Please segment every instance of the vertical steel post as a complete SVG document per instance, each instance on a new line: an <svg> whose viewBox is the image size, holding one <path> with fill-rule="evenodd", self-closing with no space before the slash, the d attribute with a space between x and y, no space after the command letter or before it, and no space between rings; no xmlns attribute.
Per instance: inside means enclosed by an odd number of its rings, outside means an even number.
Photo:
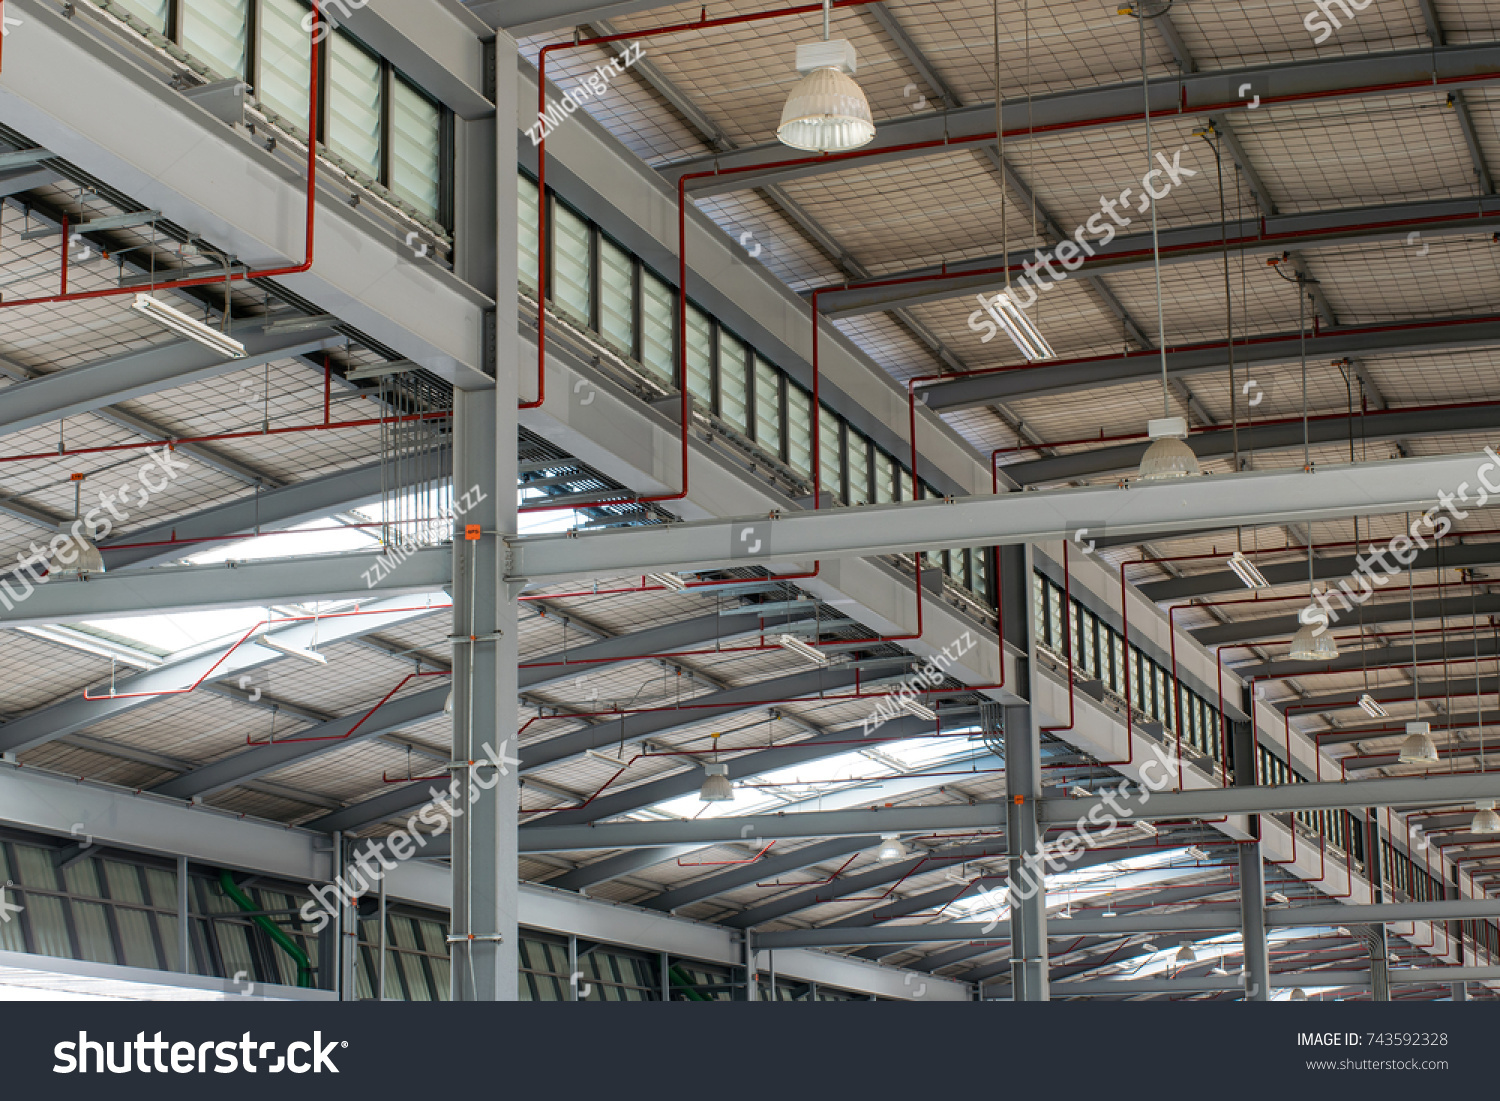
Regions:
<svg viewBox="0 0 1500 1101"><path fill-rule="evenodd" d="M454 641L453 779L449 789L455 809L452 856L453 907L450 939L454 1001L513 1001L519 998L517 819L518 812L517 647L517 597L523 582L509 577L506 541L516 533L518 313L515 291L518 280L516 140L517 51L514 39L499 31L494 44L496 117L464 124L458 207L464 214L455 257L455 268L498 304L485 332L486 368L496 378L493 389L454 391L453 635Z"/></svg>
<svg viewBox="0 0 1500 1101"><path fill-rule="evenodd" d="M178 923L176 942L176 969L183 973L191 973L190 931L189 878L188 862L186 857L177 857L177 901Z"/></svg>
<svg viewBox="0 0 1500 1101"><path fill-rule="evenodd" d="M1268 1001L1270 996L1269 954L1266 933L1264 868L1261 837L1261 817L1253 814L1248 819L1252 839L1237 846L1241 887L1240 896L1245 1001ZM1231 723L1231 748L1235 786L1255 786L1256 741L1255 726L1253 721ZM1254 700L1246 699L1248 713L1254 715Z"/></svg>
<svg viewBox="0 0 1500 1101"><path fill-rule="evenodd" d="M1037 816L1042 791L1040 765L1040 731L1034 706L1026 704L1004 707L1004 739L1007 803L1008 903L1010 908L1012 996L1015 1001L1049 1001L1048 946L1046 936L1046 883L1042 846L1045 832ZM1007 609L1024 610L1024 626L1028 657L1025 676L1017 678L1016 688L1035 701L1035 621L1032 579L1034 568L1032 548L1028 546L1007 557L1004 575L1009 588L1005 602Z"/></svg>

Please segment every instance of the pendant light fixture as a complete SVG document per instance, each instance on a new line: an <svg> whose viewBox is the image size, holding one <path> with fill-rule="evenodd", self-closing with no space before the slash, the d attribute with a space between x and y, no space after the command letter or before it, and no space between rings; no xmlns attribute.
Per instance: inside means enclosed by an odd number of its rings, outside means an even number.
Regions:
<svg viewBox="0 0 1500 1101"><path fill-rule="evenodd" d="M882 834L878 854L878 859L886 864L904 859L908 854L906 849L900 840L898 834Z"/></svg>
<svg viewBox="0 0 1500 1101"><path fill-rule="evenodd" d="M72 521L66 521L60 525L59 532L67 537L76 552L74 559L71 563L63 563L60 558L55 559L55 568L50 571L52 576L76 578L89 573L104 573L106 569L102 554L85 533L86 526L80 527L77 535L73 534L74 527L81 516L81 489L85 475L80 473L69 475L75 486L75 515Z"/></svg>
<svg viewBox="0 0 1500 1101"><path fill-rule="evenodd" d="M1406 723L1406 737L1401 747L1398 760L1402 763L1435 765L1439 759L1437 749L1430 735L1430 724L1420 720L1420 683L1418 671L1414 597L1414 571L1408 568L1409 602L1409 617L1411 622L1412 672L1413 693L1413 721ZM1409 531L1409 514L1406 518Z"/></svg>
<svg viewBox="0 0 1500 1101"><path fill-rule="evenodd" d="M704 766L705 778L700 789L699 798L706 803L734 801L735 797L733 785L727 774L727 763L718 762L718 749L717 745L720 734L712 734L714 754L714 761Z"/></svg>
<svg viewBox="0 0 1500 1101"><path fill-rule="evenodd" d="M1172 415L1167 360L1167 345L1164 321L1157 211L1154 202L1151 207L1152 250L1161 370L1163 416L1148 422L1148 436L1153 441L1140 462L1139 481L1158 481L1198 476L1202 473L1196 456L1185 442L1189 434L1186 418ZM1145 20L1166 10L1143 7L1127 11L1138 19L1143 94L1145 103L1146 163L1151 168L1153 155L1150 94L1147 71Z"/></svg>
<svg viewBox="0 0 1500 1101"><path fill-rule="evenodd" d="M1479 627L1477 612L1477 590L1472 572L1469 572L1472 612L1472 629L1474 637L1476 696L1478 732L1480 743L1480 774L1487 772L1483 718L1483 697L1481 693ZM1482 835L1500 834L1500 816L1495 812L1495 800L1484 800L1477 804L1477 810L1470 827L1472 833Z"/></svg>
<svg viewBox="0 0 1500 1101"><path fill-rule="evenodd" d="M1338 657L1338 648L1329 629L1328 617L1313 600L1315 596L1314 581L1314 565L1311 532L1309 528L1308 566L1310 604L1299 613L1300 626L1292 638L1289 656L1291 660L1306 661L1328 661Z"/></svg>
<svg viewBox="0 0 1500 1101"><path fill-rule="evenodd" d="M858 67L853 43L843 39L833 40L829 37L831 0L823 0L823 41L797 45L796 67L802 78L788 95L776 133L778 140L792 148L821 153L850 151L868 144L876 134L867 98L852 75Z"/></svg>
<svg viewBox="0 0 1500 1101"><path fill-rule="evenodd" d="M1484 835L1491 835L1500 833L1500 815L1495 812L1495 800L1481 800L1477 805L1478 809L1471 823L1470 831L1475 834Z"/></svg>

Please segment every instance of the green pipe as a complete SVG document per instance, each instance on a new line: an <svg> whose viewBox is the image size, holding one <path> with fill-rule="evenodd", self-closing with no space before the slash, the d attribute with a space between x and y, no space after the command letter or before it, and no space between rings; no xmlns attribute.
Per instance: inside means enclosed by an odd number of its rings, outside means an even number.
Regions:
<svg viewBox="0 0 1500 1101"><path fill-rule="evenodd" d="M671 982L685 992L689 1000L700 1001L714 1000L700 993L696 987L686 975L675 965L671 965L668 972Z"/></svg>
<svg viewBox="0 0 1500 1101"><path fill-rule="evenodd" d="M250 919L293 959L298 969L297 985L302 988L313 988L311 961L305 951L280 928L265 915L257 914ZM226 895L232 899L243 911L252 912L260 909L234 882L229 871L221 870L220 885Z"/></svg>

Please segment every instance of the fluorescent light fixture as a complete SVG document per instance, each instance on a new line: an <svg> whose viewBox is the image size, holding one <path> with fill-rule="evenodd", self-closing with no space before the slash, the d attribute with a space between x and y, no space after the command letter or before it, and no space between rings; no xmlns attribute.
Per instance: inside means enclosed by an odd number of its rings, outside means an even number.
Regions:
<svg viewBox="0 0 1500 1101"><path fill-rule="evenodd" d="M1181 417L1167 417L1148 421L1148 436L1153 442L1140 461L1138 478L1142 481L1154 481L1201 475L1201 469L1194 453L1185 441L1189 434L1186 419Z"/></svg>
<svg viewBox="0 0 1500 1101"><path fill-rule="evenodd" d="M784 649L791 653L796 654L818 665L826 665L830 662L828 656L818 648L810 645L795 636L784 634L777 638L777 644Z"/></svg>
<svg viewBox="0 0 1500 1101"><path fill-rule="evenodd" d="M585 750L585 755L606 764L616 768L625 768L627 763L606 754L595 749L590 748Z"/></svg>
<svg viewBox="0 0 1500 1101"><path fill-rule="evenodd" d="M733 801L735 797L733 786L727 775L727 763L710 763L704 766L705 777L698 796L704 803Z"/></svg>
<svg viewBox="0 0 1500 1101"><path fill-rule="evenodd" d="M321 665L327 665L327 657L312 650L298 648L279 642L269 635L261 635L256 641L272 649L287 655Z"/></svg>
<svg viewBox="0 0 1500 1101"><path fill-rule="evenodd" d="M1209 855L1199 847L1194 846L1188 848L1187 853L1190 857L1196 860L1204 861L1209 859Z"/></svg>
<svg viewBox="0 0 1500 1101"><path fill-rule="evenodd" d="M1149 837L1154 837L1158 835L1158 829L1150 823L1142 820L1138 820L1134 822L1134 828Z"/></svg>
<svg viewBox="0 0 1500 1101"><path fill-rule="evenodd" d="M137 293L131 308L176 333L189 338L229 358L244 358L247 354L244 345L240 342L164 302L144 293Z"/></svg>
<svg viewBox="0 0 1500 1101"><path fill-rule="evenodd" d="M776 133L777 139L792 148L813 152L840 152L856 149L869 143L876 134L868 99L852 76L857 66L856 53L851 41L827 39L827 15L825 10L825 39L819 42L797 45L795 65L802 77L787 96Z"/></svg>
<svg viewBox="0 0 1500 1101"><path fill-rule="evenodd" d="M1113 918L1117 916L1113 906L1112 902L1106 901L1104 909L1101 912L1101 916L1105 918Z"/></svg>
<svg viewBox="0 0 1500 1101"><path fill-rule="evenodd" d="M675 573L653 573L647 575L647 579L656 583L667 589L674 591L683 591L686 587L686 581Z"/></svg>
<svg viewBox="0 0 1500 1101"><path fill-rule="evenodd" d="M878 858L883 862L889 863L903 859L907 856L907 851L897 834L881 834L881 844L878 851Z"/></svg>
<svg viewBox="0 0 1500 1101"><path fill-rule="evenodd" d="M1261 572L1242 552L1236 551L1228 560L1229 567L1243 583L1247 588L1256 589L1269 588L1270 584Z"/></svg>
<svg viewBox="0 0 1500 1101"><path fill-rule="evenodd" d="M1159 947L1154 943L1149 941L1142 944L1142 948L1152 953L1160 951Z"/></svg>
<svg viewBox="0 0 1500 1101"><path fill-rule="evenodd" d="M1289 898L1282 892L1277 891L1275 892L1271 892L1270 896L1274 902L1285 905L1289 903Z"/></svg>
<svg viewBox="0 0 1500 1101"><path fill-rule="evenodd" d="M1360 707L1373 718L1388 718L1388 712L1368 693L1364 693L1359 698L1358 702Z"/></svg>
<svg viewBox="0 0 1500 1101"><path fill-rule="evenodd" d="M899 706L917 717L930 721L937 721L938 717L936 712L910 697L901 696L897 698Z"/></svg>
<svg viewBox="0 0 1500 1101"><path fill-rule="evenodd" d="M1028 361L1055 359L1056 353L1024 311L1015 304L1008 291L1001 291L989 300L982 294L976 295L983 308L1012 341Z"/></svg>
<svg viewBox="0 0 1500 1101"><path fill-rule="evenodd" d="M964 885L966 886L978 878L978 873L972 873L962 866L956 869L949 868L945 873L945 878L952 882Z"/></svg>
<svg viewBox="0 0 1500 1101"><path fill-rule="evenodd" d="M1416 721L1406 723L1406 737L1402 744L1398 760L1402 763L1435 764L1439 759L1437 749L1430 735L1430 724L1424 721Z"/></svg>
<svg viewBox="0 0 1500 1101"><path fill-rule="evenodd" d="M1083 798L1090 797L1092 793L1076 784L1069 788L1069 792L1072 796Z"/></svg>

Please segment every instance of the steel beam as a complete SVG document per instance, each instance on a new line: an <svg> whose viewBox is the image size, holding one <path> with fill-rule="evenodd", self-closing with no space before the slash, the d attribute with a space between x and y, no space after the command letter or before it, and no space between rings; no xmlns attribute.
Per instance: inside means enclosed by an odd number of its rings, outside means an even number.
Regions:
<svg viewBox="0 0 1500 1101"><path fill-rule="evenodd" d="M1136 997L1147 994L1178 994L1239 990L1240 979L1232 977L1205 976L1201 977L1135 979L1097 979L1060 983L1056 987L1057 997L1086 996L1107 996ZM1370 973L1366 971L1330 971L1309 970L1273 972L1270 977L1275 988L1366 988L1370 986ZM1390 972L1390 982L1405 985L1440 985L1463 980L1500 980L1500 967L1436 967L1432 968L1397 968Z"/></svg>
<svg viewBox="0 0 1500 1101"><path fill-rule="evenodd" d="M106 40L90 35L87 19L72 21L44 0L11 0L14 15L24 17L30 49L13 53L0 96L0 111L7 123L79 167L257 269L295 265L304 257L305 164L287 150L269 150L260 138L228 126L142 66L125 63ZM461 388L491 388L495 380L484 370L483 319L493 300L432 262L417 263L398 231L349 202L349 188L325 176L318 200L315 262L309 272L283 277L287 289ZM76 77L61 89L55 75L65 70Z"/></svg>
<svg viewBox="0 0 1500 1101"><path fill-rule="evenodd" d="M834 926L761 933L757 941L765 949L1011 941L1011 923L974 921L880 926L876 927ZM1334 905L1279 907L1266 910L1266 924L1273 928L1333 927L1377 921L1391 922L1457 920L1500 916L1500 899L1467 899L1449 902L1366 905ZM1051 915L1045 924L1048 939L1080 937L1167 933L1210 933L1240 929L1239 906L1200 905L1188 910L1124 914L1115 917ZM1242 988L1236 978L1229 988Z"/></svg>
<svg viewBox="0 0 1500 1101"><path fill-rule="evenodd" d="M150 790L155 794L182 799L204 796L241 784L324 753L332 752L394 730L442 715L450 685L443 681L440 686L394 700L373 711L365 709L302 730L283 741L242 750L157 785Z"/></svg>
<svg viewBox="0 0 1500 1101"><path fill-rule="evenodd" d="M295 334L269 334L246 327L232 334L246 345L247 357L228 360L195 341L178 340L68 368L5 388L5 404L0 415L0 436L163 391L308 353L342 346L343 338L326 328Z"/></svg>
<svg viewBox="0 0 1500 1101"><path fill-rule="evenodd" d="M1412 94L1423 89L1484 86L1500 81L1500 45L1460 46L1317 59L1157 78L1149 83L1146 99L1153 116L1232 115L1251 108L1253 94L1259 109L1284 104ZM956 110L884 121L877 125L875 138L854 159L831 157L809 164L774 167L794 158L783 144L768 143L721 156L694 157L665 166L661 173L673 186L683 174L761 167L757 170L690 182L693 194L716 194L893 161L952 153L955 144L983 140L994 133L995 106L990 102ZM1144 116L1139 82L1081 89L1004 102L1001 121L1008 141L1056 133L1137 124Z"/></svg>
<svg viewBox="0 0 1500 1101"><path fill-rule="evenodd" d="M837 878L830 884L813 886L804 890L788 892L723 920L723 924L742 929L762 925L835 898L846 897L879 888L900 880L930 862L931 852L906 860L877 866L869 870ZM940 854L945 861L1004 857L1004 838L997 835L992 841L954 846L943 849Z"/></svg>
<svg viewBox="0 0 1500 1101"><path fill-rule="evenodd" d="M1222 232L1218 222L1159 229L1161 262L1166 265L1217 260L1226 244L1233 254L1279 256L1282 252L1403 240L1414 230L1429 238L1483 233L1500 224L1500 203L1490 196L1471 199L1440 199L1282 215L1268 210L1264 219L1231 220ZM888 273L875 286L829 291L819 296L820 311L835 318L927 305L952 298L1003 289L1007 267L1013 280L1023 275L1023 264L1036 258L1031 250L1018 251ZM1107 244L1091 244L1096 255L1083 258L1078 275L1151 270L1156 255L1148 231L1117 236Z"/></svg>
<svg viewBox="0 0 1500 1101"><path fill-rule="evenodd" d="M1112 808L1124 807L1121 819L1167 820L1179 818L1216 818L1224 815L1385 807L1428 806L1500 798L1500 773L1408 776L1338 782L1330 781L1287 784L1275 787L1220 788L1181 792L1163 792L1147 796L1116 797L1112 805L1097 797L1043 800L1041 817L1050 825L1072 825L1096 807L1103 813L1117 813Z"/></svg>
<svg viewBox="0 0 1500 1101"><path fill-rule="evenodd" d="M744 840L748 835L767 840L1000 828L1004 819L1004 803L969 804L759 815L701 820L644 821L588 826L530 827L522 832L522 852L551 852L626 849L685 844L706 845ZM1041 821L1048 826L1073 826L1096 808L1120 819L1167 820L1182 818L1217 818L1224 815L1378 807L1430 806L1500 797L1500 773L1420 776L1158 793L1147 797L1115 796L1111 804L1098 797L1039 799ZM356 824L380 819L366 818Z"/></svg>
<svg viewBox="0 0 1500 1101"><path fill-rule="evenodd" d="M814 843L784 854L758 860L704 877L640 903L647 908L674 913L686 907L724 893L787 873L797 872L823 862L840 859L879 843L879 837L861 836Z"/></svg>
<svg viewBox="0 0 1500 1101"><path fill-rule="evenodd" d="M531 827L521 832L522 851L534 853L643 848L690 843L701 845L743 841L750 836L766 841L970 829L1002 829L1004 822L1004 805L997 803L887 808L689 820L651 821L589 826ZM1494 786L1500 791L1500 775Z"/></svg>
<svg viewBox="0 0 1500 1101"><path fill-rule="evenodd" d="M492 117L496 108L484 93L486 83L483 39L492 35L494 27L457 0L365 0L363 4L342 6L338 23L464 120L477 120Z"/></svg>
<svg viewBox="0 0 1500 1101"><path fill-rule="evenodd" d="M1446 616L1460 624L1466 624L1471 613L1482 615L1500 613L1500 594L1480 596L1473 600L1455 596L1444 600L1428 599L1409 604L1399 589L1392 589L1393 598L1379 603L1371 602L1356 610L1354 606L1345 612L1333 597L1329 603L1341 617L1333 629L1336 633L1363 625L1367 627L1392 623L1406 623L1413 620L1436 619ZM1289 638L1300 626L1297 613L1232 621L1190 631L1192 637L1207 648L1227 644L1247 644L1267 639ZM1359 586L1351 583L1351 589L1359 592ZM1371 691L1379 699L1378 690Z"/></svg>
<svg viewBox="0 0 1500 1101"><path fill-rule="evenodd" d="M754 625L729 622L716 613L672 622L593 642L526 662L519 671L519 684L522 691L533 690L605 670L617 663L635 660L643 655L664 654L731 643L761 633L765 629L759 620ZM767 617L778 631L794 630L816 622L792 612Z"/></svg>
<svg viewBox="0 0 1500 1101"><path fill-rule="evenodd" d="M535 826L523 826L523 831L544 826L576 825L619 817L652 805L697 791L703 782L698 769L691 768L659 779L650 780L616 793L599 797L584 808L559 810L550 813ZM734 755L726 762L731 781L743 780L772 771L855 750L858 746L850 745L856 727L831 730L811 738L749 753ZM903 716L887 722L881 729L881 738L901 738L930 732L932 724L916 716Z"/></svg>
<svg viewBox="0 0 1500 1101"><path fill-rule="evenodd" d="M1232 570L1224 569L1139 584L1136 588L1148 599L1158 603L1172 603L1198 598L1245 592L1245 585ZM1500 542L1466 543L1426 550L1412 549L1415 556L1405 567L1413 570L1479 568L1500 565ZM1273 586L1304 584L1309 580L1305 548L1288 546L1283 548L1262 548L1259 552L1249 551L1262 573ZM1314 557L1313 578L1320 581L1335 581L1348 577L1358 569L1358 555ZM1278 555L1301 555L1301 560L1267 564L1260 562L1265 556ZM1318 668L1336 668L1333 663L1323 663Z"/></svg>
<svg viewBox="0 0 1500 1101"><path fill-rule="evenodd" d="M0 606L0 626L43 625L130 615L382 597L441 593L451 582L447 548L425 548L406 559L372 585L365 582L383 556L371 552L167 568L98 575L43 584L9 610Z"/></svg>
<svg viewBox="0 0 1500 1101"><path fill-rule="evenodd" d="M570 28L605 18L623 16L669 6L664 0L466 0L469 9L479 18L492 27L503 29L518 38L563 28Z"/></svg>
<svg viewBox="0 0 1500 1101"><path fill-rule="evenodd" d="M1399 651L1391 648L1406 641L1393 636L1379 636L1371 641L1384 640L1387 646L1371 645L1356 649L1341 647L1338 657L1329 661L1315 662L1281 660L1234 666L1233 671L1243 682L1253 678L1282 678L1317 672L1358 672L1375 665L1389 665L1393 660L1406 661L1412 657L1412 648L1402 645ZM1487 625L1481 624L1477 638L1470 631L1454 630L1444 641L1419 644L1415 652L1416 662L1495 657L1500 651L1500 642L1486 632Z"/></svg>
<svg viewBox="0 0 1500 1101"><path fill-rule="evenodd" d="M171 540L209 540L234 534L252 534L259 528L279 529L330 516L379 500L383 491L381 463L371 463L252 494L121 535L100 545L108 570L165 563L207 549L207 545L146 546ZM451 472L451 453L445 450L440 457L440 471L445 476Z"/></svg>
<svg viewBox="0 0 1500 1101"><path fill-rule="evenodd" d="M512 579L547 584L561 579L734 566L786 564L822 559L899 553L915 547L967 547L1071 539L1083 527L1094 536L1141 535L1233 525L1254 526L1419 511L1438 504L1438 492L1476 483L1479 467L1493 472L1497 464L1481 453L1320 468L1313 472L1277 470L1183 479L1170 484L1132 484L876 505L579 534L523 536L511 541L507 573Z"/></svg>
<svg viewBox="0 0 1500 1101"><path fill-rule="evenodd" d="M1500 402L1429 410L1388 410L1352 416L1340 414L1320 415L1310 419L1305 440L1312 446L1356 440L1365 443L1469 433L1485 436L1500 427ZM1058 454L1001 466L1002 474L1019 486L1058 483L1135 471L1151 442L1147 441ZM1305 437L1301 420L1269 424L1240 425L1237 432L1239 452L1260 452L1301 448ZM1236 434L1224 426L1194 432L1186 442L1200 460L1218 459L1235 454ZM1496 342L1500 344L1500 327L1496 327Z"/></svg>
<svg viewBox="0 0 1500 1101"><path fill-rule="evenodd" d="M1048 361L1032 366L988 374L978 373L930 382L917 388L918 399L936 412L950 412L1000 401L1125 385L1160 376L1160 352L1135 351L1123 354ZM1368 326L1327 329L1306 339L1308 361L1332 360L1351 356L1394 355L1436 351L1454 351L1500 344L1500 318L1486 316L1400 321ZM1263 334L1234 345L1236 369L1297 362L1302 354L1302 338L1297 333ZM1228 369L1227 345L1218 341L1167 349L1168 376L1185 377Z"/></svg>
<svg viewBox="0 0 1500 1101"><path fill-rule="evenodd" d="M226 679L285 658L286 654L251 640L227 653L219 650L182 658L117 682L115 694L93 699L75 695L17 717L0 726L0 751L16 753L79 731L158 699L162 693L180 693L209 675ZM421 618L433 613L412 598L397 597L371 602L357 615L331 615L314 622L297 623L275 629L270 636L288 647L303 649L311 645L325 646Z"/></svg>

